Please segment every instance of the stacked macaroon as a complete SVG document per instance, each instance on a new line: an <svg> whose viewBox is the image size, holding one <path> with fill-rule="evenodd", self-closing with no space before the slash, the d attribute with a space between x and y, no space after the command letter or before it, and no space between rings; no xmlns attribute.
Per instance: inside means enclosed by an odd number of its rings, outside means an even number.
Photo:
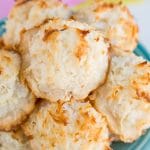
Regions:
<svg viewBox="0 0 150 150"><path fill-rule="evenodd" d="M111 149L110 145L112 141L120 140L124 142L133 142L145 132L150 126L150 63L140 57L135 56L132 52L137 45L138 33L138 29L134 19L127 8L121 4L109 4L102 1L95 1L95 4L76 12L59 1L53 0L18 0L9 15L6 25L6 32L3 36L3 41L0 42L0 128L0 149L5 150L27 150L31 149L40 150L85 150L106 150Z"/></svg>

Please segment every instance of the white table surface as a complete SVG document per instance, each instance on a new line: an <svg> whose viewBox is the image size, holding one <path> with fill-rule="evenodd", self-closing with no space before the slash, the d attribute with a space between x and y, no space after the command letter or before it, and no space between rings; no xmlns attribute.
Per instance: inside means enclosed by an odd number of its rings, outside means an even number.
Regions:
<svg viewBox="0 0 150 150"><path fill-rule="evenodd" d="M150 53L150 0L144 0L144 3L136 4L137 5L133 4L135 5L129 5L129 9L130 9L137 22L139 26L139 39L140 41Z"/></svg>

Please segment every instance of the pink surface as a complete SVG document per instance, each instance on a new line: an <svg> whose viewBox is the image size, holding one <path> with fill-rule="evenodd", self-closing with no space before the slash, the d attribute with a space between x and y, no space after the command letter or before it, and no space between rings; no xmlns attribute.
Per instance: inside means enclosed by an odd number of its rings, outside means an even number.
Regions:
<svg viewBox="0 0 150 150"><path fill-rule="evenodd" d="M7 16L11 8L14 3L14 0L0 0L0 18L3 18Z"/></svg>
<svg viewBox="0 0 150 150"><path fill-rule="evenodd" d="M61 1L70 6L72 6L76 5L84 1L86 0L63 0Z"/></svg>

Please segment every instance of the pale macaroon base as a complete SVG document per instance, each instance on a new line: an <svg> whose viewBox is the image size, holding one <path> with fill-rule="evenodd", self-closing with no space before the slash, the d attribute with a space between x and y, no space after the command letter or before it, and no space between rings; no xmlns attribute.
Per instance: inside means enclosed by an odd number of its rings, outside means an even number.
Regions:
<svg viewBox="0 0 150 150"><path fill-rule="evenodd" d="M45 101L41 102L31 115L25 124L22 125L24 131L27 136L32 137L31 141L31 147L36 150L40 150L43 149L47 150L52 149L58 150L62 149L66 150L70 150L70 148L73 150L110 150L109 144L110 146L109 134L105 120L100 113L96 112L96 110L87 102L78 102L73 100L73 101L62 103L63 102L51 103L51 104Z"/></svg>
<svg viewBox="0 0 150 150"><path fill-rule="evenodd" d="M136 47L138 42L138 27L135 21L128 8L124 6L121 4L114 4L102 2L95 2L94 4L86 8L81 9L81 10L74 13L74 18L79 21L88 23L90 25L101 31L110 42L111 44L112 54L115 55L127 55L127 54L132 52Z"/></svg>
<svg viewBox="0 0 150 150"><path fill-rule="evenodd" d="M12 51L8 51L1 49L0 50L0 130L7 130L5 131L11 130L11 129L16 127L19 124L30 114L34 107L35 102L35 98L31 92L29 90L25 84L20 81L19 76L21 64L20 56L16 53Z"/></svg>
<svg viewBox="0 0 150 150"><path fill-rule="evenodd" d="M125 142L132 142L139 138L144 132L144 131L150 127L150 70L150 63L145 60L141 57L138 57L133 54L127 56L113 57L111 64L110 69L106 83L101 87L99 87L95 92L96 99L94 97L95 102L95 106L97 110L103 114L106 118L108 122L109 127L111 131L116 137L118 139Z"/></svg>
<svg viewBox="0 0 150 150"><path fill-rule="evenodd" d="M15 4L10 13L8 19L6 23L6 32L3 37L4 39L5 45L9 48L13 48L18 51L19 49L17 48L21 38L21 33L25 30L27 30L36 26L38 26L44 22L45 20L57 18L66 19L70 18L71 14L72 14L70 9L65 5L62 2L54 0L25 0L23 1Z"/></svg>
<svg viewBox="0 0 150 150"><path fill-rule="evenodd" d="M106 77L107 72L109 63L109 45L98 31L96 31L86 24L83 24L75 21L53 20L49 20L48 22L39 27L31 29L23 34L22 39L20 46L20 50L23 58L23 75L30 87L34 94L39 98L43 98L48 100L52 102L55 102L61 99L68 101L71 97L78 100L86 98L91 91L95 89L100 85L103 84Z"/></svg>
<svg viewBox="0 0 150 150"><path fill-rule="evenodd" d="M15 130L17 131L6 132L2 132L1 130L0 135L0 150L31 150L30 143L29 145L29 140L27 138L24 134L22 130L20 129Z"/></svg>

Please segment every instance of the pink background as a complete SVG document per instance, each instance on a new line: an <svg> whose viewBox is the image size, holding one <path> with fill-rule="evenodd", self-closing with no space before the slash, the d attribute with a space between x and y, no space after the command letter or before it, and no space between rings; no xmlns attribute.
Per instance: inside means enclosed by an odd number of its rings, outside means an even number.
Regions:
<svg viewBox="0 0 150 150"><path fill-rule="evenodd" d="M7 16L9 11L11 8L14 2L14 0L0 0L0 18L3 18Z"/></svg>
<svg viewBox="0 0 150 150"><path fill-rule="evenodd" d="M79 4L81 2L86 1L84 0L62 0L64 3L70 5L68 6L73 6Z"/></svg>
<svg viewBox="0 0 150 150"><path fill-rule="evenodd" d="M7 16L11 8L14 3L14 0L0 0L0 18L3 18ZM62 0L64 3L70 5L68 6L72 6L80 3L81 2L85 1L83 0Z"/></svg>

